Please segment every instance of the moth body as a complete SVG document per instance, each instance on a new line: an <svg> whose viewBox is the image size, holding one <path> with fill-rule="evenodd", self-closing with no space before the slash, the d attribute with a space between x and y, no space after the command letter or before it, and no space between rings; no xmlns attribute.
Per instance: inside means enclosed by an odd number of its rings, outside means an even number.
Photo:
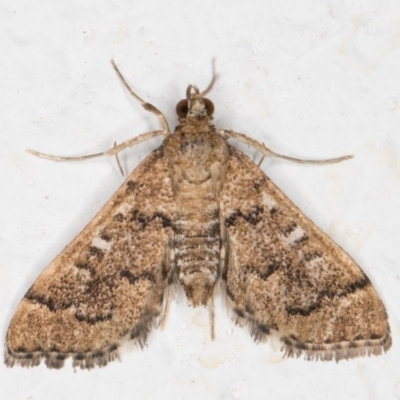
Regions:
<svg viewBox="0 0 400 400"><path fill-rule="evenodd" d="M175 272L189 299L193 305L206 304L212 295L213 289L220 273L220 247L222 242L219 200L219 195L225 179L225 168L228 152L226 141L217 135L213 127L207 123L203 127L194 129L192 125L179 126L174 134L165 141L165 152L168 162L173 191L176 203L176 210L173 221L173 237L172 242L174 250Z"/></svg>
<svg viewBox="0 0 400 400"><path fill-rule="evenodd" d="M228 157L228 146L226 140L217 135L214 127L211 123L212 117L206 106L208 101L201 97L197 88L190 85L187 91L187 98L179 103L180 123L173 134L164 141L164 149L167 160L176 209L173 221L173 237L171 242L174 250L174 271L188 298L193 305L206 305L213 294L213 290L220 272L221 259L220 254L220 248L222 244L219 199L219 195L223 186L226 174L226 164Z"/></svg>

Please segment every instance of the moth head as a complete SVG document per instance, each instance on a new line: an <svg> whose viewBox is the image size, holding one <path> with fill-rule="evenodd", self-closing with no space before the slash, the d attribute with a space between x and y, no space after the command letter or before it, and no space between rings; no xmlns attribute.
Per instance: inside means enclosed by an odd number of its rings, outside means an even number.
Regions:
<svg viewBox="0 0 400 400"><path fill-rule="evenodd" d="M193 85L189 85L187 89L186 95L186 99L180 100L176 107L176 111L179 118L180 122L189 122L202 121L207 122L212 120L212 115L214 111L214 106L211 100L204 97L197 87Z"/></svg>
<svg viewBox="0 0 400 400"><path fill-rule="evenodd" d="M176 111L179 118L179 122L191 124L207 123L213 119L214 105L205 95L210 92L217 78L215 71L215 63L213 59L213 76L210 84L202 93L196 85L189 85L186 91L186 99L180 100L176 107Z"/></svg>

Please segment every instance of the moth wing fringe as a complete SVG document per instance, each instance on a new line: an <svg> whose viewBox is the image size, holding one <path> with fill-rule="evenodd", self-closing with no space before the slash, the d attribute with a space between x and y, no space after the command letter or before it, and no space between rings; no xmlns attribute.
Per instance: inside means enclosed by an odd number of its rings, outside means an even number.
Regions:
<svg viewBox="0 0 400 400"><path fill-rule="evenodd" d="M328 344L320 344L302 343L286 337L281 337L282 347L285 357L293 357L298 358L304 356L304 359L308 361L318 360L323 361L334 361L338 362L342 360L347 360L352 358L370 356L378 356L386 352L391 346L391 339L389 327L384 337L379 339L361 340Z"/></svg>

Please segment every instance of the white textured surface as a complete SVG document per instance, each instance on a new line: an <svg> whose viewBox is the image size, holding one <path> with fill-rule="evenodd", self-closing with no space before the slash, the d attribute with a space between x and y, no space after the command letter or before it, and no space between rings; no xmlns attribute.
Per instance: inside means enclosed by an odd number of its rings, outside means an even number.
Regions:
<svg viewBox="0 0 400 400"><path fill-rule="evenodd" d="M0 110L0 181L2 185L0 220L0 330L2 341L15 308L36 277L91 219L123 181L114 159L97 159L79 163L57 163L39 159L24 152L25 147L59 155L81 155L100 151L145 131L158 128L157 120L139 107L122 86L108 61L113 57L137 93L163 111L173 127L175 103L183 97L188 82L204 88L209 83L212 57L216 57L220 78L210 97L216 105L215 125L249 134L278 152L303 158L324 158L353 153L355 160L331 166L304 166L277 160L265 161L262 168L294 202L358 262L371 279L387 307L395 344L386 356L332 363L310 362L299 359L283 359L275 344L255 345L247 331L233 325L218 299L216 309L216 342L209 342L208 312L188 307L182 293L176 296L164 331L154 331L144 352L135 349L125 354L121 363L110 363L106 368L74 373L69 363L61 370L8 368L0 361L0 399L275 399L400 399L400 309L400 170L398 158L400 144L400 3L396 0L317 1L309 0L187 1L112 1L108 0L30 1L3 0L0 6ZM121 157L124 169L130 172L160 141L154 140L127 151ZM257 152L240 145L254 159L259 160Z"/></svg>

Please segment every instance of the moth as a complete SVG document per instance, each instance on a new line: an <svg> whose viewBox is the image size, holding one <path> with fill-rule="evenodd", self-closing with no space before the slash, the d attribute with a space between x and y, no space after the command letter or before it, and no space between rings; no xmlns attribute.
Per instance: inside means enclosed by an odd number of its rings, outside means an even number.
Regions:
<svg viewBox="0 0 400 400"><path fill-rule="evenodd" d="M121 345L128 340L144 346L150 332L165 317L169 298L166 294L171 285L181 285L191 306L209 306L211 313L211 327L213 332L213 302L216 285L223 286L236 323L247 326L256 341L265 341L273 330L279 333L286 356L303 356L310 360L339 360L368 355L379 355L391 347L390 329L384 306L366 275L350 257L302 213L247 156L227 142L231 137L254 147L264 156L274 156L299 161L273 152L264 145L242 134L229 130L218 130L212 125L214 105L206 96L215 82L215 73L209 86L203 93L194 85L188 85L185 98L176 107L179 123L173 134L160 110L135 95L113 62L114 68L131 94L149 111L158 117L163 129L143 134L102 153L71 159L80 159L116 154L125 148L157 136L165 137L162 145L145 158L97 215L36 280L19 305L8 329L5 346L5 362L7 366L38 366L43 358L48 368L61 368L68 357L72 357L74 367L87 368L100 367L119 358ZM64 160L69 158L50 156L30 150L33 154L54 160ZM324 161L336 162L350 157Z"/></svg>

